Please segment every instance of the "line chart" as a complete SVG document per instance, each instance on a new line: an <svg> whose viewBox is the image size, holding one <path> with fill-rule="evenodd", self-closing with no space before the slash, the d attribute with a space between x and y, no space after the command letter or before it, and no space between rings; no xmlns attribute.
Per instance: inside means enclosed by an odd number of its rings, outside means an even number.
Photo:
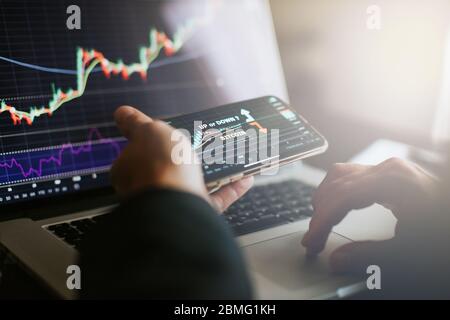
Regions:
<svg viewBox="0 0 450 320"><path fill-rule="evenodd" d="M32 150L23 150L16 152L5 153L0 155L5 160L0 162L0 170L5 170L7 174L0 176L1 180L7 178L9 183L11 179L18 180L26 179L31 177L38 178L48 175L59 173L59 169L64 166L64 160L68 157L78 157L85 156L89 157L92 153L96 152L104 154L104 161L95 160L99 166L110 165L115 158L120 154L122 146L127 142L124 138L104 138L96 127L89 130L87 142L77 143L67 143L62 145L45 148L40 148ZM91 164L86 161L86 168L85 168L77 162L77 166L75 169L79 170L90 168ZM104 152L108 150L111 152ZM6 181L0 181L2 183Z"/></svg>
<svg viewBox="0 0 450 320"><path fill-rule="evenodd" d="M33 64L27 63L6 57L0 55L0 60L35 70L49 73L53 73L67 75L77 75L77 70L47 67ZM197 59L204 55L204 53L198 53L194 52L186 55L175 57L170 57L163 60L159 60L152 63L149 67L149 69L153 69L165 66L171 64L175 64ZM102 72L101 67L97 67L92 70L92 74Z"/></svg>
<svg viewBox="0 0 450 320"><path fill-rule="evenodd" d="M8 112L14 125L19 125L24 120L27 125L32 125L35 119L43 115L53 116L51 115L65 104L80 97L85 93L90 75L97 72L102 72L108 80L113 76L121 76L123 80L127 80L134 74L138 74L144 82L147 79L148 71L163 51L166 57L171 57L179 52L189 38L192 37L196 30L211 21L211 15L208 14L203 17L190 19L181 27L176 31L171 39L163 32L159 31L155 28L152 28L149 33L149 46L144 46L139 48L139 61L129 64L124 63L122 59L119 59L115 62L105 57L103 53L94 49L88 50L78 47L76 50L76 70L49 68L25 63L12 59L4 57L0 57L1 60L37 70L48 72L76 75L76 88L70 88L66 90L51 85L52 90L51 97L47 104L42 106L32 106L27 110L20 110L12 104L8 104L5 100L1 100L0 105L0 113ZM162 60L158 65L164 65L167 61ZM178 57L182 62L184 58Z"/></svg>
<svg viewBox="0 0 450 320"><path fill-rule="evenodd" d="M244 46L236 44L244 41L249 30L236 30L232 37L223 37L221 32L230 31L227 16L235 17L235 5L223 0L174 1L156 0L152 1L130 0L125 7L120 0L99 1L79 0L82 11L82 29L68 30L66 24L66 6L70 1L35 0L31 1L3 0L0 9L1 26L0 31L0 206L56 198L66 195L85 195L81 192L100 190L111 185L109 170L128 143L114 123L113 111L120 105L132 105L155 118L168 119L181 114L205 110L210 106L223 104L227 98L225 93L229 84L227 74L216 66L215 58ZM251 66L250 58L244 65ZM248 19L243 13L243 21Z"/></svg>

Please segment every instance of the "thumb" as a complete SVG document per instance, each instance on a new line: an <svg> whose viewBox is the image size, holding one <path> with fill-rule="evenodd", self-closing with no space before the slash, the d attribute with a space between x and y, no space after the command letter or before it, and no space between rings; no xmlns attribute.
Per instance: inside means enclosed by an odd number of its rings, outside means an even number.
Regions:
<svg viewBox="0 0 450 320"><path fill-rule="evenodd" d="M116 123L121 133L128 139L132 139L134 135L138 128L139 128L144 124L151 123L152 119L140 111L135 108L128 106L122 106L115 111L114 116Z"/></svg>
<svg viewBox="0 0 450 320"><path fill-rule="evenodd" d="M343 246L335 250L330 257L330 263L332 271L336 273L344 273L365 274L368 266L373 265L382 265L386 258L388 249L391 247L391 240L384 241L366 241L350 243Z"/></svg>

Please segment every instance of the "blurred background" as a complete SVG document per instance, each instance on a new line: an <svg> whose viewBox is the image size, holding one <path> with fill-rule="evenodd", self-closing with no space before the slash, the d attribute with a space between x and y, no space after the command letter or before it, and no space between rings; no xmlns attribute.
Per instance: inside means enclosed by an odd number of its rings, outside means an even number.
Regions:
<svg viewBox="0 0 450 320"><path fill-rule="evenodd" d="M309 159L308 163L325 168L334 162L345 161L375 140L382 138L392 139L425 148L434 148L440 136L448 134L450 99L450 64L450 0L380 0L376 1L358 0L272 0L271 5L291 103L325 135L330 143L330 150L324 155ZM380 9L380 30L373 30L367 27L367 21L371 15L366 9L374 5Z"/></svg>

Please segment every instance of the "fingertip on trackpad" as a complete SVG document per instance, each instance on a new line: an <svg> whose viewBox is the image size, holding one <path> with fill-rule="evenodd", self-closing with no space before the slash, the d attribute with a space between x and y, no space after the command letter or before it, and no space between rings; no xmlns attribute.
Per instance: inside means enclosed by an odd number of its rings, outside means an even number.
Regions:
<svg viewBox="0 0 450 320"><path fill-rule="evenodd" d="M258 298L263 299L310 299L329 291L336 290L341 286L349 281L348 277L338 276L332 273L328 262L330 254L339 247L349 242L349 240L336 234L332 234L323 252L319 254L308 254L306 249L300 243L304 233L293 233L288 235L257 243L253 245L247 246L243 249Z"/></svg>

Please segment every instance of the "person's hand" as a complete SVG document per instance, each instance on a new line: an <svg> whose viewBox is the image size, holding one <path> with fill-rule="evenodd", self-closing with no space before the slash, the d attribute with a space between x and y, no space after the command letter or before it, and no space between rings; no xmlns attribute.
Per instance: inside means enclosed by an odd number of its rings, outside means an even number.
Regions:
<svg viewBox="0 0 450 320"><path fill-rule="evenodd" d="M399 228L403 225L413 225L419 223L419 219L426 214L435 201L438 183L435 179L416 166L401 160L392 158L376 166L370 166L350 164L336 164L328 174L315 193L313 200L314 213L310 222L310 227L302 241L309 254L316 254L322 251L332 228L342 220L350 210L364 208L376 203L380 204L390 209L398 220L397 227L397 238ZM345 245L334 252L331 257L330 262L333 269L338 272L354 271L370 264L374 256L381 256L391 243L392 239L385 241L376 241L356 242Z"/></svg>
<svg viewBox="0 0 450 320"><path fill-rule="evenodd" d="M219 212L223 212L232 204L244 195L252 186L254 181L253 177L248 177L243 179L225 186L216 192L211 195L211 199L216 208Z"/></svg>
<svg viewBox="0 0 450 320"><path fill-rule="evenodd" d="M119 129L129 142L127 146L113 165L111 172L112 183L119 195L126 197L148 187L167 188L195 194L209 201L220 211L224 210L243 195L251 187L252 179L245 179L226 186L209 197L203 179L200 166L194 161L186 163L175 164L172 158L172 150L177 143L185 144L183 150L190 150L190 141L182 135L178 135L178 142L171 138L175 129L162 121L154 120L132 107L125 106L118 109L114 116ZM191 151L191 160L196 156Z"/></svg>

